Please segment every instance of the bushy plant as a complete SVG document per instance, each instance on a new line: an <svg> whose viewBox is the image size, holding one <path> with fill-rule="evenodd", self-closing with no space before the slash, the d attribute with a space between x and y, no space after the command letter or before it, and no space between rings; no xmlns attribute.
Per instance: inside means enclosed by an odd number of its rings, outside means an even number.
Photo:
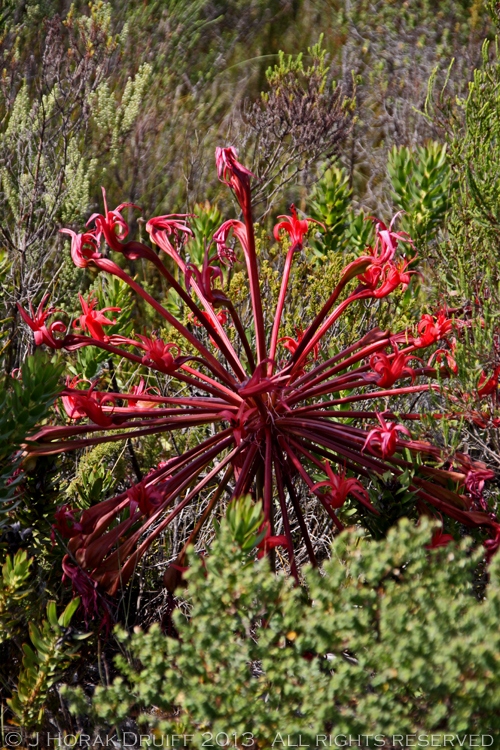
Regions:
<svg viewBox="0 0 500 750"><path fill-rule="evenodd" d="M445 734L458 733L464 748L475 746L471 734L495 736L500 726L500 675L498 623L500 608L500 583L498 557L490 566L490 580L484 600L476 600L471 582L479 554L470 552L470 539L447 547L439 529L432 530L426 521L416 528L405 518L381 542L369 542L360 530L347 530L334 540L331 559L322 573L310 568L306 574L307 594L281 575L272 575L265 558L257 562L246 544L236 542L235 524L223 521L208 557L203 560L189 552L191 567L185 575L188 584L189 618L179 611L173 616L179 638L165 637L158 625L129 635L121 630L117 635L126 654L115 660L120 673L111 686L97 688L90 710L82 691L65 691L74 711L93 716L94 729L104 724L118 731L125 718L137 714L140 731L161 747L161 736L192 735L188 746L199 747L204 740L237 746L266 748L301 742L312 747L322 746L317 737L361 736L360 747L374 747L374 736L433 735L437 746ZM257 541L251 520L245 540L253 533L254 550ZM246 512L240 505L239 528Z"/></svg>
<svg viewBox="0 0 500 750"><path fill-rule="evenodd" d="M425 145L412 150L404 146L399 149L394 145L388 156L388 170L393 189L393 196L396 206L404 212L401 217L401 227L409 233L416 242L419 249L425 248L426 244L435 238L438 231L443 225L445 217L450 201L452 190L457 186L452 180L451 169L447 156L446 144L431 141Z"/></svg>
<svg viewBox="0 0 500 750"><path fill-rule="evenodd" d="M22 494L20 486L24 476L21 466L24 458L22 448L26 440L49 416L50 410L60 391L59 379L62 372L62 365L53 363L40 352L26 359L15 377L8 375L3 377L3 386L0 396L0 528L7 522L8 516L22 500Z"/></svg>

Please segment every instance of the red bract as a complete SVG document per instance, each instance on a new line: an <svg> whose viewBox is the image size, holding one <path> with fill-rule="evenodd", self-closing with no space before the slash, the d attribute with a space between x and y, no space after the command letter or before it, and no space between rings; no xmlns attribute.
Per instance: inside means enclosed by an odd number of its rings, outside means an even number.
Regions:
<svg viewBox="0 0 500 750"><path fill-rule="evenodd" d="M496 549L498 524L492 515L479 509L473 496L482 481L482 465L458 463L458 468L443 468L455 459L429 443L413 439L404 423L416 421L420 415L405 410L405 398L444 388L434 367L410 368L407 364L426 339L447 333L448 321L423 321L416 341L410 330L393 333L374 328L343 350L321 356L319 347L350 305L381 298L410 282L407 259L396 259L397 244L410 238L377 221L375 246L348 265L318 314L296 339L283 339L289 355L284 361L277 361L276 351L295 251L288 251L275 318L264 317L253 223L250 183L252 174L238 162L233 148L217 151L218 177L234 190L242 211L242 221L230 218L214 235L220 257L228 253L227 243L230 232L240 245L246 267L251 304L250 321L243 323L234 307L212 283L219 274L207 252L201 271L184 258L185 241L192 234L185 215L155 217L146 224L152 241L170 256L166 265L152 248L137 242L121 243L128 230L118 210L93 217L110 247L128 258L152 263L197 325L187 327L112 260L95 250L83 257L100 271L119 277L152 308L165 326L176 330L176 341L184 340L191 354L184 356L178 346L149 333L134 338L94 335L68 335L57 341L49 335L39 335L37 341L71 351L90 344L105 350L110 357L119 357L163 380L162 395L146 391L142 380L130 393L100 393L94 384L88 391L76 390L77 380L69 382L63 394L65 408L74 419L86 418L89 423L45 426L28 443L32 455L56 454L101 443L198 428L204 435L197 444L152 470L138 486L85 510L77 522L83 530L69 539L68 550L85 580L92 579L112 595L129 580L142 556L187 506L210 491L210 510L230 487L233 498L252 491L262 501L267 534L263 548L269 549L276 541L271 535L272 519L278 519L284 530L277 543L286 546L292 573L297 576L289 514L291 508L303 536L312 565L316 560L300 500L306 491L317 499L339 530L343 526L336 513L348 498L373 510L363 485L374 477L412 475L409 488L419 513L442 513L467 526L491 529L494 536L487 549ZM293 216L289 228L294 243L306 226L293 226ZM191 543L209 515L201 515L190 538ZM47 314L32 325L36 333L43 324ZM316 482L318 469L329 477L323 482ZM172 395L172 383L181 388L180 395ZM169 271L172 261L177 265L178 274ZM231 316L231 337L225 318ZM397 382L407 376L412 382ZM328 341L321 352L331 349Z"/></svg>

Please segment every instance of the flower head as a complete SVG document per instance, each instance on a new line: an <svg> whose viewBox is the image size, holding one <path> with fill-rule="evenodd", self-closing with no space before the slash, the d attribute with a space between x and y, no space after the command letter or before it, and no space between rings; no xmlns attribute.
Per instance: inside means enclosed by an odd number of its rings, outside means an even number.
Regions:
<svg viewBox="0 0 500 750"><path fill-rule="evenodd" d="M288 548L288 541L286 535L271 536L271 529L269 521L266 521L261 527L259 531L261 532L265 530L265 536L257 546L260 551L257 556L261 560L267 552L279 546Z"/></svg>
<svg viewBox="0 0 500 750"><path fill-rule="evenodd" d="M189 237L194 237L193 232L186 220L194 215L191 214L172 214L151 218L146 225L146 230L149 234L153 243L157 245L165 252L173 258L178 258L178 249L185 244ZM173 246L170 237L174 240L176 247Z"/></svg>
<svg viewBox="0 0 500 750"><path fill-rule="evenodd" d="M115 307L107 307L97 311L98 300L92 292L86 301L79 293L79 297L83 313L72 325L76 328L80 328L84 331L87 330L90 336L97 340L106 342L110 339L104 332L103 325L112 325L116 324L116 319L110 320L102 314L110 311L121 312L121 308Z"/></svg>
<svg viewBox="0 0 500 750"><path fill-rule="evenodd" d="M453 320L447 319L445 311L440 311L435 319L431 314L424 314L417 328L420 337L414 340L415 346L422 348L430 346L446 336L453 328Z"/></svg>
<svg viewBox="0 0 500 750"><path fill-rule="evenodd" d="M85 268L94 260L101 258L102 256L98 249L100 242L100 233L90 232L86 232L79 235L70 229L64 228L59 231L65 233L71 236L71 256L76 266L80 268Z"/></svg>
<svg viewBox="0 0 500 750"><path fill-rule="evenodd" d="M398 438L397 433L399 432L406 435L411 439L411 435L408 429L402 425L391 421L388 425L380 413L376 413L381 428L374 428L368 434L364 443L362 450L368 449L370 453L377 456L378 452L373 449L376 448L381 452L383 458L385 459L393 455L396 451Z"/></svg>
<svg viewBox="0 0 500 750"><path fill-rule="evenodd" d="M74 515L75 511L70 508L68 504L64 504L58 508L54 516L55 520L54 524L52 526L52 537L54 542L54 532L57 530L63 538L71 538L83 532L83 526L75 520Z"/></svg>
<svg viewBox="0 0 500 750"><path fill-rule="evenodd" d="M405 355L399 352L397 345L394 345L394 355L391 357L382 352L375 354L370 357L370 366L374 372L363 374L362 378L368 382L371 382L382 388L389 388L399 379L406 376L411 378L412 385L415 379L415 372L412 368L407 366L407 362L415 357L411 355Z"/></svg>
<svg viewBox="0 0 500 750"><path fill-rule="evenodd" d="M160 338L153 335L151 338L142 335L138 335L139 342L136 344L146 352L142 358L142 363L146 365L154 364L156 368L165 373L169 374L177 370L179 366L171 352L172 349L176 349L179 356L180 350L178 345L173 343L166 343Z"/></svg>
<svg viewBox="0 0 500 750"><path fill-rule="evenodd" d="M313 492L317 493L318 489L322 487L329 487L329 492L322 496L334 509L338 509L342 507L346 501L349 494L353 494L356 498L361 500L370 507L371 507L367 491L358 479L345 477L345 467L339 474L335 474L331 468L330 463L326 460L325 467L328 479L315 484L311 489Z"/></svg>
<svg viewBox="0 0 500 750"><path fill-rule="evenodd" d="M157 396L161 395L158 388L152 387L146 388L144 379L141 375L139 385L133 385L130 395L137 396L146 395L151 392ZM129 408L146 410L147 409L151 409L157 406L157 403L144 400L128 399Z"/></svg>
<svg viewBox="0 0 500 750"><path fill-rule="evenodd" d="M134 204L130 203L122 203L116 209L109 211L107 207L106 192L102 187L103 198L105 213L103 214L94 213L88 220L87 225L93 222L95 223L95 234L99 239L102 234L105 238L106 242L113 251L122 252L124 248L123 242L129 233L129 228L121 213L122 210L127 207L132 207L140 210L140 208Z"/></svg>
<svg viewBox="0 0 500 750"><path fill-rule="evenodd" d="M371 216L366 218L372 220L375 227L376 239L375 248L369 248L369 252L373 257L373 263L382 265L393 260L398 246L398 241L408 242L414 250L413 243L409 235L405 232L393 232L393 225L402 212L400 210L392 219L388 229L382 221L375 217Z"/></svg>
<svg viewBox="0 0 500 750"><path fill-rule="evenodd" d="M321 222L308 218L301 221L298 217L294 204L291 204L290 208L292 212L292 216L281 216L277 217L285 220L280 222L274 227L274 236L277 241L281 241L281 232L285 231L289 236L291 244L290 251L301 250L303 246L303 239L308 230L308 224L313 222L319 224L326 232L326 228Z"/></svg>
<svg viewBox="0 0 500 750"><path fill-rule="evenodd" d="M480 398L484 398L488 395L496 393L498 386L498 382L500 371L500 366L496 366L493 373L488 379L484 370L481 374L478 385L478 394Z"/></svg>
<svg viewBox="0 0 500 750"><path fill-rule="evenodd" d="M54 321L47 327L45 320L56 311L56 308L50 307L45 310L43 309L46 302L50 295L46 294L43 298L36 312L36 314L30 301L31 318L18 302L17 305L20 315L27 325L33 330L35 342L37 346L43 343L48 346L55 349L60 349L63 345L63 341L55 338L53 334L55 331L65 333L66 327L61 321Z"/></svg>
<svg viewBox="0 0 500 750"><path fill-rule="evenodd" d="M221 148L217 146L215 154L216 166L219 180L234 190L237 198L242 207L250 208L250 178L255 176L252 172L242 165L237 159L237 153L234 147Z"/></svg>

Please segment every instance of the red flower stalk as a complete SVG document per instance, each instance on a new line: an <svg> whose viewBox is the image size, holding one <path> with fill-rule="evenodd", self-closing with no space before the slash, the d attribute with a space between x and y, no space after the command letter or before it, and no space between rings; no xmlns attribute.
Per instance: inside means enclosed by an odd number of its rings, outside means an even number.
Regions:
<svg viewBox="0 0 500 750"><path fill-rule="evenodd" d="M291 205L292 216L281 216L277 218L285 219L274 227L274 236L276 240L281 241L280 234L283 230L288 233L291 243L290 248L287 253L283 275L271 337L269 356L270 360L274 360L278 341L279 327L285 302L286 294L293 260L293 256L296 251L302 249L303 239L308 230L308 224L313 221L321 225L326 231L326 227L322 224L312 219L299 220L296 211L294 204ZM272 374L272 364L269 367L269 374Z"/></svg>
<svg viewBox="0 0 500 750"><path fill-rule="evenodd" d="M448 469L443 468L451 458L427 442L412 439L406 423L420 419L418 414L405 412L405 397L440 389L437 371L430 366L412 369L407 364L419 349L449 332L449 321L443 316L423 318L416 339L409 330L392 333L375 328L334 355L318 357L323 338L349 307L360 300L378 299L409 283L408 260L396 258L398 243L410 239L377 221L375 246L347 266L323 307L297 339L282 339L289 356L284 362L275 362L277 335L287 300L289 275L285 273L275 318L268 325L264 319L252 216L250 181L252 174L238 162L233 148L217 151L218 177L236 192L244 220L229 219L213 236L222 257L231 231L243 250L254 317L245 327L230 302L224 303L234 323L235 347L224 328L219 293L212 283L220 275L207 251L201 272L182 257L185 240L192 234L184 215L161 216L146 224L152 240L178 265L183 286L151 248L136 242L123 242L129 231L118 210L94 217L97 232L102 232L108 245L131 259L140 258L151 263L179 295L191 315L210 335L213 346L203 343L195 331L184 325L113 261L99 255L94 245L75 240L74 262L91 264L127 283L197 354L182 357L178 346L149 333L132 338L104 335L103 327L113 322L92 317L103 314L88 300L81 324L90 335L68 335L56 340L52 331L65 332L62 322L46 327L43 306L29 319L38 343L70 351L92 344L151 372L161 381L165 375L183 387L181 395L155 395L140 382L130 393L99 393L95 384L87 391L77 391L78 379L70 380L62 394L64 407L73 420L86 418L86 424L45 425L29 440L28 452L34 455L55 454L107 442L144 436L203 427L207 432L199 444L152 470L138 486L85 510L77 521L65 516L69 529L83 529L69 539L68 547L85 581L91 580L112 595L131 578L140 559L186 506L217 485L217 503L233 478L232 497L252 491L261 493L268 534L262 552L277 541L271 537L271 519L281 513L284 534L278 543L287 546L292 574L297 575L291 530L290 507L302 532L311 562L316 564L313 549L299 499L305 490L317 498L338 529L343 526L336 514L348 498L373 510L363 485L370 477L390 474L396 479L415 465L408 454L422 458L410 487L419 512L437 511L471 527L482 527L492 531L488 554L500 545L499 523L477 503L485 467L473 462ZM289 232L297 248L307 227L294 216L280 229ZM500 368L478 388L495 391ZM329 478L319 483L312 478L319 468ZM398 420L391 411L390 399L397 403ZM195 527L198 533L206 519L202 516ZM289 267L297 253L289 251Z"/></svg>
<svg viewBox="0 0 500 750"><path fill-rule="evenodd" d="M227 303L227 298L221 289L214 288L214 282L218 277L223 284L223 277L222 270L217 266L211 265L218 256L209 257L208 248L206 248L202 267L201 271L191 262L186 265L185 281L187 290L189 291L193 275L196 279L199 287L210 304L216 307Z"/></svg>

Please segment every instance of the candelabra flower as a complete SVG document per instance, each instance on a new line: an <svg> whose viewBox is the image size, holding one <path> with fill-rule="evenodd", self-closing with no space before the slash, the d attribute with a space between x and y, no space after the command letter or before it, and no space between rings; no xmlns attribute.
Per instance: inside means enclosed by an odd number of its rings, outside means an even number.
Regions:
<svg viewBox="0 0 500 750"><path fill-rule="evenodd" d="M138 485L84 511L77 520L67 507L56 521L70 534L64 570L78 590L87 588L90 599L94 596L93 582L111 595L128 582L143 555L189 503L209 489L217 487L188 541L192 541L225 491L237 498L251 491L263 503L266 537L260 549L263 553L277 543L286 548L292 573L297 574L291 528L290 508L302 533L311 562L316 563L301 500L304 490L317 499L338 529L343 528L338 513L349 496L374 512L366 487L372 477L411 475L409 487L418 512L438 512L471 527L483 527L492 534L486 546L491 554L500 543L500 526L493 515L478 508L475 497L482 486L484 466L457 464L434 445L413 438L405 423L414 423L420 415L404 411L404 397L439 389L443 373L430 366L413 369L406 365L425 344L438 341L451 329L447 321L423 319L416 338L409 330L394 334L374 328L343 350L330 355L321 343L343 313L356 301L379 299L410 283L407 259L396 259L398 243L412 240L375 219L376 244L344 269L333 292L297 340L282 339L288 357L278 363L276 353L293 260L311 220L283 216L274 233L288 232L291 240L274 320L266 326L263 310L251 204L251 172L239 163L234 148L216 150L218 177L233 190L242 210L242 221L230 219L213 235L220 260L233 257L226 244L230 233L240 245L247 271L253 325L246 330L234 306L218 286L222 276L208 250L201 271L183 257L185 244L192 235L187 214L151 218L145 226L153 243L170 258L168 266L152 248L140 242L124 241L130 231L121 214L122 207L92 216L96 232L72 236L72 258L78 266L91 265L126 282L182 340L189 346L189 355L151 333L136 337L106 336L102 327L111 323L89 297L80 320L80 333L67 333L62 322L45 323L53 309L27 312L20 312L35 334L36 343L70 351L92 344L135 365L142 379L145 369L184 388L180 396L146 390L143 380L128 393L101 393L94 384L86 390L77 389L78 380L69 381L62 395L71 424L43 426L29 441L28 450L33 455L56 454L103 443L205 426L205 439L153 469ZM100 252L101 234L112 251L153 264L200 327L186 326L115 262ZM283 534L274 536L274 519L281 513ZM496 388L496 381L480 382L480 392ZM398 417L389 408L392 398L397 399ZM173 261L180 270L176 277L169 269ZM327 478L318 482L318 471ZM447 459L454 468L444 469ZM411 383L397 382L409 376Z"/></svg>

